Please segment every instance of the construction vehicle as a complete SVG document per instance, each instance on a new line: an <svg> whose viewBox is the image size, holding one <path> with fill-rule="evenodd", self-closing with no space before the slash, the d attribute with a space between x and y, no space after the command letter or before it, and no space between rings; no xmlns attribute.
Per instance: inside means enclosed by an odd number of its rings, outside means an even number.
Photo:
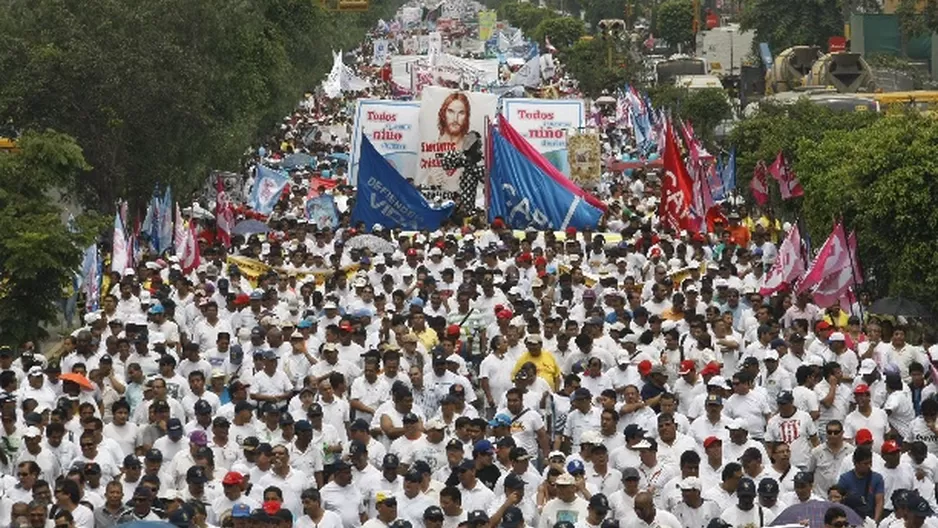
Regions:
<svg viewBox="0 0 938 528"><path fill-rule="evenodd" d="M670 84L677 78L681 76L696 75L702 75L707 74L706 63L703 59L692 57L685 55L674 55L667 59L657 62L654 66L655 72L655 76L657 84Z"/></svg>
<svg viewBox="0 0 938 528"><path fill-rule="evenodd" d="M748 62L747 58L752 54L753 42L755 38L755 31L742 31L737 23L698 32L696 40L696 56L706 61L709 73L718 77L735 76L739 75L744 64Z"/></svg>
<svg viewBox="0 0 938 528"><path fill-rule="evenodd" d="M831 53L822 56L812 65L810 73L806 76L805 85L810 86L831 86L841 93L852 93L871 92L875 91L875 80L872 70L859 53L855 53L843 51Z"/></svg>
<svg viewBox="0 0 938 528"><path fill-rule="evenodd" d="M782 92L786 92L805 85L806 78L815 62L820 58L819 48L812 46L794 46L783 51L776 57L771 68L766 74L766 80L765 95L771 95Z"/></svg>

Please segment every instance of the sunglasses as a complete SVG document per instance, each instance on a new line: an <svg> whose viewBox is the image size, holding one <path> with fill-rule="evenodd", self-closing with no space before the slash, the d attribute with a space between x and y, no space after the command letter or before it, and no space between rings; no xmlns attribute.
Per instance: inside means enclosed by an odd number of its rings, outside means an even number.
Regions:
<svg viewBox="0 0 938 528"><path fill-rule="evenodd" d="M841 520L843 521L837 521L831 525L835 528L846 528L849 526L849 522L845 520Z"/></svg>
<svg viewBox="0 0 938 528"><path fill-rule="evenodd" d="M842 433L844 431L840 430L828 430L827 433L827 435L838 435Z"/></svg>

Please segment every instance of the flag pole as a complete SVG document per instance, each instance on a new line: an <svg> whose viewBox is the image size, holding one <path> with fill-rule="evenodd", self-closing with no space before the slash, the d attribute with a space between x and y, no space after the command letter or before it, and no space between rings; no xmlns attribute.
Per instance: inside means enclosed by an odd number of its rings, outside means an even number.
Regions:
<svg viewBox="0 0 938 528"><path fill-rule="evenodd" d="M856 236L856 232L853 233L854 239L853 249L850 246L850 235L847 235L846 241L847 243L847 251L850 264L852 285L853 290L857 307L860 313L859 313L861 324L864 322L865 317L863 311L862 303L859 302L859 293L856 291L859 285L858 284L856 274L856 269L854 251L857 247ZM853 311L853 303L851 303L850 309L851 315L855 315Z"/></svg>

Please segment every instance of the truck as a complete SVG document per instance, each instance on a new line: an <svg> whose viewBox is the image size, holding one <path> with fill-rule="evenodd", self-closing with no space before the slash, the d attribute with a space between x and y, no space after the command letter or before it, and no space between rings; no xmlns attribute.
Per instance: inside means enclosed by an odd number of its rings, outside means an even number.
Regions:
<svg viewBox="0 0 938 528"><path fill-rule="evenodd" d="M730 24L723 26L719 26L706 31L702 31L697 34L696 49L696 56L706 62L710 74L720 77L738 76L743 65L749 63L749 59L753 53L753 45L756 36L754 31L741 31L739 24Z"/></svg>
<svg viewBox="0 0 938 528"><path fill-rule="evenodd" d="M654 64L656 83L660 85L673 83L676 78L680 76L695 75L703 75L707 73L705 62L698 58L692 57L685 55L673 55L667 59L658 62Z"/></svg>

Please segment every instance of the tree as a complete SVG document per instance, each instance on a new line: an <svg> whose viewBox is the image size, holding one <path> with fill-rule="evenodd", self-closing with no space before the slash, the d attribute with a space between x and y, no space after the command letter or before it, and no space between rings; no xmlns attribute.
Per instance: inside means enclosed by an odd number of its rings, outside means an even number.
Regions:
<svg viewBox="0 0 938 528"><path fill-rule="evenodd" d="M16 151L0 155L0 344L17 345L44 337L46 332L39 325L57 320L57 302L81 264L81 248L91 243L102 224L96 214L82 215L77 218L77 229L71 230L63 220L63 207L49 196L50 191L71 185L76 177L90 169L74 139L63 134L48 131L43 133L27 132L18 141Z"/></svg>
<svg viewBox="0 0 938 528"><path fill-rule="evenodd" d="M9 2L0 23L0 123L10 119L21 130L52 128L76 138L93 170L79 174L74 188L86 202L105 208L113 207L117 197L147 198L156 183L171 184L178 192L199 188L210 169L238 169L243 148L263 136L332 65L331 49L353 48L376 19L403 3L399 0L372 0L372 10L365 14L329 14L308 0L226 0L211 4L178 0L155 0L134 6L119 0L103 0L87 6L61 0L39 0L28 2Z"/></svg>
<svg viewBox="0 0 938 528"><path fill-rule="evenodd" d="M742 30L756 30L757 42L768 42L772 50L776 54L789 47L797 45L815 45L826 49L829 37L842 34L844 21L839 0L794 0L783 2L777 2L773 0L753 0L745 2L741 20Z"/></svg>
<svg viewBox="0 0 938 528"><path fill-rule="evenodd" d="M826 132L844 133L865 128L880 118L879 114L868 112L839 112L815 104L806 100L790 105L761 103L757 114L738 122L731 134L728 143L736 148L737 156L737 186L745 195L755 166L760 159L771 163L779 151L783 151L790 160L796 161L799 153L798 148L800 140L820 141Z"/></svg>
<svg viewBox="0 0 938 528"><path fill-rule="evenodd" d="M819 140L804 138L797 143L798 161L794 166L805 188L804 212L813 237L820 241L828 234L833 218L843 217L846 228L857 232L859 258L870 286L877 295L905 295L919 300L938 310L938 239L934 236L938 227L938 211L934 206L938 196L938 132L938 122L931 118L912 113L878 119L866 127L847 131L827 131Z"/></svg>
<svg viewBox="0 0 938 528"><path fill-rule="evenodd" d="M542 21L553 18L558 18L560 15L548 8L542 8L532 3L505 3L500 6L498 12L499 17L505 19L514 27L521 29L524 34L531 34Z"/></svg>
<svg viewBox="0 0 938 528"><path fill-rule="evenodd" d="M732 116L732 107L723 89L712 88L697 90L689 90L685 88L668 85L663 85L649 90L649 95L655 108L664 108L673 116L692 123L696 134L707 146L713 146L715 139L715 130L718 125Z"/></svg>
<svg viewBox="0 0 938 528"><path fill-rule="evenodd" d="M559 17L546 19L540 22L530 36L536 41L543 43L545 38L550 38L551 44L560 49L565 49L575 44L585 33L585 28L583 22L577 19L570 17Z"/></svg>
<svg viewBox="0 0 938 528"><path fill-rule="evenodd" d="M693 46L695 37L693 31L694 9L692 0L665 0L658 8L655 35L665 40L672 46L680 46L685 50Z"/></svg>
<svg viewBox="0 0 938 528"><path fill-rule="evenodd" d="M637 76L636 72L640 64L632 60L625 54L616 49L616 43L608 39L600 38L593 38L588 40L580 40L569 49L561 53L561 61L565 66L568 72L578 81L580 90L590 97L597 97L602 94L603 90L613 90L630 82L635 82Z"/></svg>

